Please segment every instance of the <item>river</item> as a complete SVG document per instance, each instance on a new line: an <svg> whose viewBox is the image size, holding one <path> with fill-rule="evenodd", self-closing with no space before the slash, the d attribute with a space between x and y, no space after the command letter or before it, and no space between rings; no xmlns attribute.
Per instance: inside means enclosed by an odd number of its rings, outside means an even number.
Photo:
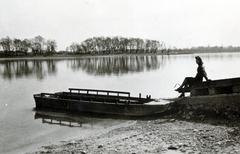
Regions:
<svg viewBox="0 0 240 154"><path fill-rule="evenodd" d="M40 60L26 59L0 59L0 81L1 85L0 92L0 108L1 114L0 121L1 125L0 130L0 153L24 153L42 146L42 145L53 144L63 140L69 140L75 138L81 138L94 133L98 133L117 126L124 123L129 123L129 120L108 118L81 116L76 116L63 113L59 114L48 112L47 117L41 117L41 113L34 110L35 104L33 94L44 92L68 91L68 88L98 89L124 91L130 92L132 96L138 96L140 92L142 96L150 95L154 98L170 98L179 96L174 90L183 80L187 76L195 76L197 69L194 56L198 55L203 59L205 68L209 78L213 80L218 79L239 77L240 73L238 70L240 53L212 53L210 54L167 55L145 55L115 56L93 57L62 59L44 59ZM72 123L66 122L60 123L59 117L66 119L72 119Z"/></svg>

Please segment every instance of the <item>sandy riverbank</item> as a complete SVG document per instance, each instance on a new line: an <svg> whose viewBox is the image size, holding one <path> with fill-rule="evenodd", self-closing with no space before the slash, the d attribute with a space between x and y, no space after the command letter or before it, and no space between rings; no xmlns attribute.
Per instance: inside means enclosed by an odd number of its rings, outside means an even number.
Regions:
<svg viewBox="0 0 240 154"><path fill-rule="evenodd" d="M205 153L240 153L240 127L239 121L232 121L212 119L207 119L200 121L188 121L171 117L166 117L151 120L133 120L131 125L120 126L106 132L100 133L94 136L90 136L86 138L78 138L77 135L75 140L67 141L62 141L57 145L53 145L43 146L36 150L28 153L28 154L53 153L70 153L74 154L81 153L110 153L108 154L117 153L122 154L128 153L132 154L137 153Z"/></svg>

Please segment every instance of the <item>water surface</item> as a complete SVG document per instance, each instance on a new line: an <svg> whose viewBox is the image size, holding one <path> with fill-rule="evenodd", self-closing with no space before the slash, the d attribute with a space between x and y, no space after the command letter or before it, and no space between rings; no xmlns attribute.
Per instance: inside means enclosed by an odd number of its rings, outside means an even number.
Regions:
<svg viewBox="0 0 240 154"><path fill-rule="evenodd" d="M111 90L126 91L130 92L132 96L138 96L139 92L143 96L150 95L154 98L166 98L179 96L174 90L177 84L180 84L186 76L195 76L197 69L195 58L196 54L191 55L166 55L126 56L94 57L70 59L29 60L0 60L0 81L1 85L0 92L0 110L1 114L0 121L1 125L0 132L0 153L23 153L47 144L56 143L62 140L72 139L77 137L81 138L90 134L101 132L120 124L129 122L128 120L118 119L92 117L75 117L72 115L59 114L58 117L67 117L73 120L70 127L69 122L64 122L60 125L58 119L53 116L52 125L48 115L45 115L46 120L34 111L35 103L33 99L33 94L43 92L49 92L66 91L70 88L83 88ZM240 73L238 70L240 53L222 53L218 54L199 54L202 58L209 78L213 80L216 79L240 77Z"/></svg>

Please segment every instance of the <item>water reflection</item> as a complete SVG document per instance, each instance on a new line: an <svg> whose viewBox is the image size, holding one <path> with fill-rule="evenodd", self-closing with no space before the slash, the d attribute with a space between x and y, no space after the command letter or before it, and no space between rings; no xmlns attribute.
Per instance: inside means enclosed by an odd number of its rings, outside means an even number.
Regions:
<svg viewBox="0 0 240 154"><path fill-rule="evenodd" d="M106 75L122 75L130 73L147 71L152 70L156 70L160 68L158 67L164 67L165 63L165 58L162 56L160 59L157 55L154 55L150 56L120 56L114 57L116 56L104 57L91 57L82 59L78 59L70 60L68 65L75 71L80 69L86 72L91 75L95 75L99 76Z"/></svg>
<svg viewBox="0 0 240 154"><path fill-rule="evenodd" d="M107 75L122 75L130 73L147 71L160 69L160 67L164 67L167 59L163 56L151 55L153 56L121 56L99 57L92 57L72 59L73 60L67 60L67 67L73 70L73 71L77 71L81 70L86 72L87 74L92 75L102 76ZM14 78L20 78L32 76L40 80L44 79L48 75L56 75L57 73L58 63L64 60L53 60L50 59L46 60L10 60L0 61L0 74L4 79L8 79L10 80Z"/></svg>
<svg viewBox="0 0 240 154"><path fill-rule="evenodd" d="M162 114L158 114L143 116L128 116L109 114L94 113L80 112L76 111L76 112L72 111L60 110L46 108L40 109L33 108L34 115L34 119L37 120L41 120L41 123L44 124L55 125L60 126L71 127L75 127L93 128L95 124L96 126L97 127L102 126L103 128L107 128L113 125L115 125L113 121L139 120L151 120L162 117Z"/></svg>
<svg viewBox="0 0 240 154"><path fill-rule="evenodd" d="M152 70L157 70L161 68L165 68L167 62L169 63L186 59L190 58L194 60L194 56L199 55L203 58L204 62L206 60L213 59L211 60L218 59L222 60L226 59L231 61L233 58L240 57L240 53L222 53L218 54L200 54L178 55L172 55L166 56L158 55L144 55L116 56L96 57L92 57L69 59L63 64L67 64L66 69L70 69L73 71L83 71L90 75L96 76L115 75L119 76L131 73L151 71ZM61 59L46 59L44 60L0 60L0 76L5 79L8 79L28 77L32 76L40 80L44 79L46 76L50 75L52 76L57 75L58 71L59 64L65 60Z"/></svg>
<svg viewBox="0 0 240 154"><path fill-rule="evenodd" d="M7 60L5 61L0 61L0 74L4 79L8 79L10 80L14 78L20 78L25 77L34 76L38 79L44 79L45 76L50 75L54 75L57 73L56 60L10 60L12 61Z"/></svg>
<svg viewBox="0 0 240 154"><path fill-rule="evenodd" d="M78 116L69 115L62 113L53 112L45 111L35 111L34 119L42 119L42 124L47 124L63 126L74 127L82 127L84 123L85 124L89 122L88 121L86 118Z"/></svg>
<svg viewBox="0 0 240 154"><path fill-rule="evenodd" d="M120 120L133 120L140 119L137 117L121 116L117 115L113 115L96 113L90 113L74 111L59 110L46 108L38 109L34 108L33 110L34 114L34 119L37 120L41 119L42 124L46 124L62 126L71 127L76 127L93 128L95 124L97 127L102 126L103 128L107 128L115 124L111 121Z"/></svg>

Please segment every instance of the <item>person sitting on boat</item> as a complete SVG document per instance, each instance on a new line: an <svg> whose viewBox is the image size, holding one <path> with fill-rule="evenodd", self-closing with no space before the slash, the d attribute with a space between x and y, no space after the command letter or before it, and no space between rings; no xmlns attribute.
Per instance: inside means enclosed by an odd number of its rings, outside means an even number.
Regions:
<svg viewBox="0 0 240 154"><path fill-rule="evenodd" d="M210 81L207 76L207 74L204 68L202 59L198 56L196 56L195 58L196 60L197 65L198 63L197 73L195 77L186 77L183 82L180 86L180 87L175 90L175 91L182 92L182 94L178 97L183 97L185 96L184 91L184 89L182 88L190 87L194 85L195 83L202 82L204 77L206 81Z"/></svg>

